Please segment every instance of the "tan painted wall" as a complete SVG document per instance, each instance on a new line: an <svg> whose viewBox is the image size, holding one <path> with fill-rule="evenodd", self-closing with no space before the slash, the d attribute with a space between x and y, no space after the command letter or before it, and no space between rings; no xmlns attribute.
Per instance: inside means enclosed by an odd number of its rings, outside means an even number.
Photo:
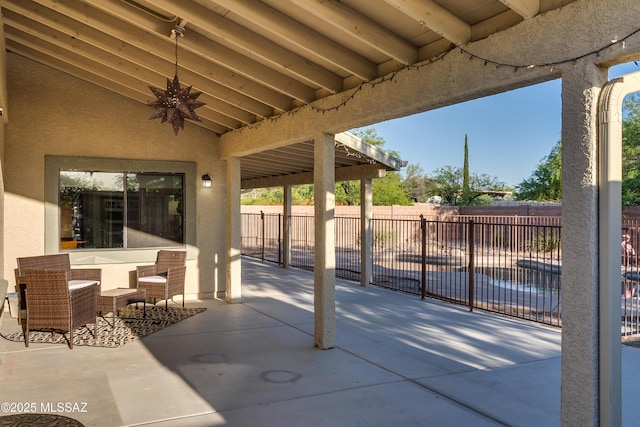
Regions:
<svg viewBox="0 0 640 427"><path fill-rule="evenodd" d="M186 290L187 297L211 297L225 287L225 237L224 210L218 208L225 205L225 163L217 159L216 135L188 121L176 138L170 125L148 119L153 111L149 107L17 55L9 54L7 60L8 85L10 118L5 131L4 164L5 192L4 277L12 282L17 257L45 254L45 231L44 184L46 155L102 158L194 162L197 166L196 193L197 219L195 243L187 247L189 253ZM83 263L103 268L103 289L129 285L136 265L142 262L153 262L157 250L135 251L134 262L118 262L83 251ZM206 173L213 178L213 188L207 189L201 187L199 177ZM155 98L149 91L149 102Z"/></svg>
<svg viewBox="0 0 640 427"><path fill-rule="evenodd" d="M431 205L401 206L397 205L389 206L373 206L373 216L377 218L416 219L421 215L442 217L460 215L491 216L561 216L561 205L546 206L533 204L528 206L524 204L517 206L437 206ZM242 213L282 213L282 206L274 205L242 205ZM335 216L360 216L360 206L335 206ZM313 215L314 206L292 206L292 215Z"/></svg>

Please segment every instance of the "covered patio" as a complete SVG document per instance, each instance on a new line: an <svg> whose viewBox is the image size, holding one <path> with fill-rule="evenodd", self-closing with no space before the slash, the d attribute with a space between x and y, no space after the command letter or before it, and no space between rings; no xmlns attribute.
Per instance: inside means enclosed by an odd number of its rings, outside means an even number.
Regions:
<svg viewBox="0 0 640 427"><path fill-rule="evenodd" d="M26 350L23 344L0 339L0 378L3 401L42 404L53 402L86 403L85 412L57 413L81 421L86 426L147 425L168 426L269 425L314 426L463 425L490 426L560 425L560 331L463 309L375 287L364 288L353 282L336 280L337 347L331 351L319 351L313 347L313 274L303 270L280 268L270 263L243 258L243 304L230 304L214 299L188 301L188 307L207 307L206 311L147 337L115 349L76 346L72 352L63 344L33 344ZM640 409L634 402L640 390L640 348L623 346L623 422L625 426L637 425ZM18 325L6 312L1 325L4 333Z"/></svg>
<svg viewBox="0 0 640 427"><path fill-rule="evenodd" d="M435 397L415 380L433 372L480 369L478 374L507 372L495 366L513 365L512 360L531 360L524 347L513 349L502 328L486 328L498 320L481 317L467 341L444 345L457 334L440 329L435 339L417 322L404 323L379 305L367 306L359 315L384 313L393 323L393 338L380 342L378 333L367 337L373 345L359 348L361 335L350 335L350 312L334 297L344 290L335 279L334 192L336 179L361 180L363 219L370 215L372 181L385 170L397 169L399 160L338 136L353 129L555 79L562 79L563 239L563 311L562 348L533 356L556 362L561 373L556 393L536 394L550 399L548 413L564 425L620 425L622 400L630 398L629 385L623 383L617 312L620 250L620 84L609 84L608 68L640 59L640 4L635 0L340 0L263 0L259 1L203 0L3 0L0 66L1 167L0 198L1 276L12 288L17 257L68 252L73 265L102 269L102 290L135 286L135 267L154 261L159 248L167 246L187 250L186 297L188 304L211 304L211 309L145 340L93 360L88 349L23 350L19 344L1 343L18 351L3 358L2 378L10 376L16 398L32 400L36 390L45 390L47 399L58 400L59 384L73 378L80 390L108 408L101 418L121 416L124 423L157 419L223 410L228 419L253 402L263 411L274 407L267 398L250 400L252 387L229 393L236 384L250 384L238 378L213 398L204 391L227 375L207 376L207 384L196 384L197 373L183 378L184 355L215 354L235 332L242 334L227 348L244 348L243 336L261 340L268 331L268 344L246 355L265 361L274 354L301 370L264 366L266 383L286 382L286 370L299 388L298 372L314 379L310 395L324 396L327 378L341 379L331 362L343 358L370 372L349 384L367 384L365 378L407 386ZM298 296L306 304L301 310L288 293L266 287L259 267L242 261L240 239L240 196L242 189L267 185L283 186L286 199L293 184L314 183L315 246L312 288ZM416 337L429 340L418 346L420 361L428 354L438 354L411 372L380 362L400 342L411 355ZM40 367L72 361L75 376L57 374L44 386ZM165 404L180 386L201 406L187 410ZM110 185L63 185L75 172L82 176L108 175ZM516 420L530 420L528 403L505 391L503 403L521 411ZM460 397L466 417L485 413L482 402ZM195 121L193 105L177 114L172 102L194 101L195 92L201 92ZM507 383L518 389L537 388L538 374ZM218 356L205 356L193 371L207 372ZM292 337L300 339L301 352L281 353ZM500 348L492 358L471 356L488 345ZM453 324L458 331L470 319L427 322L430 326ZM277 269L263 274L286 283L290 271ZM356 162L342 150L344 144L367 155ZM92 207L98 224L75 222ZM558 331L540 340L537 351L560 339ZM490 381L476 395L481 401L497 389ZM421 400L410 406L424 415L435 412ZM131 379L139 379L146 393L130 394ZM281 307L292 308L301 322L278 314ZM282 397L293 410L303 392ZM103 382L99 390L82 380L84 373ZM354 295L364 300L370 291L366 280ZM364 398L347 411L351 417L370 401ZM399 325L414 328L415 334L397 336ZM441 141L415 139L425 150ZM333 390L360 390L336 381ZM434 408L449 401L441 396L431 399ZM245 328L254 321L272 328ZM502 419L489 410L489 424ZM325 369L316 376L313 360ZM371 235L362 227L363 245ZM265 317L254 310L264 304ZM170 123L147 119L153 115Z"/></svg>

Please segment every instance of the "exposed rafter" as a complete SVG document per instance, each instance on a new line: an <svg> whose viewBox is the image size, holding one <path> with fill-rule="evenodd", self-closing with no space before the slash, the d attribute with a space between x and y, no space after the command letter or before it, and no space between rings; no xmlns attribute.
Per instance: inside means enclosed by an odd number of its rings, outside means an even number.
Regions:
<svg viewBox="0 0 640 427"><path fill-rule="evenodd" d="M405 65L413 63L417 60L417 48L413 45L395 34L378 25L370 19L340 2L330 1L318 1L292 0L292 2L310 12L328 24L333 26L375 49L386 54L393 59Z"/></svg>
<svg viewBox="0 0 640 427"><path fill-rule="evenodd" d="M364 58L334 41L258 0L245 0L241 1L231 0L215 0L216 3L228 9L234 13L248 20L267 31L307 51L309 55L316 57L319 62L327 61L337 67L366 81L376 78L376 64Z"/></svg>
<svg viewBox="0 0 640 427"><path fill-rule="evenodd" d="M302 81L310 83L335 93L342 90L342 79L338 76L307 60L284 49L276 43L265 39L258 34L203 7L193 2L175 2L171 0L157 0L153 2L158 6L180 16L202 29L207 37L221 40L226 45L242 51L244 55L255 57L261 62L273 67Z"/></svg>
<svg viewBox="0 0 640 427"><path fill-rule="evenodd" d="M540 13L540 0L499 0L503 3L508 7L513 10L520 15L525 19L528 19L533 17Z"/></svg>
<svg viewBox="0 0 640 427"><path fill-rule="evenodd" d="M464 44L471 40L471 26L467 23L436 3L430 0L384 0L389 4L397 8L424 26L430 29L456 45Z"/></svg>

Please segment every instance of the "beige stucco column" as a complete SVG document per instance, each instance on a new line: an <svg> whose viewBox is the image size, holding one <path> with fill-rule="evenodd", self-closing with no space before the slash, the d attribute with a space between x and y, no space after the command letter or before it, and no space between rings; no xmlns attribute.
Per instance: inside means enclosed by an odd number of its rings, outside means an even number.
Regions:
<svg viewBox="0 0 640 427"><path fill-rule="evenodd" d="M622 115L622 105L626 95L640 91L640 72L635 72L610 81L602 91L599 102L599 177L600 239L599 244L600 322L599 346L600 360L599 367L600 403L600 425L621 425L622 413L622 356L620 332L621 288L614 285L620 282L620 262L622 226Z"/></svg>
<svg viewBox="0 0 640 427"><path fill-rule="evenodd" d="M5 273L5 268L6 263L5 256L5 229L4 231L5 223L5 201L4 172L5 168L4 153L4 141L5 127L4 122L0 122L0 154L0 178L0 277L7 277ZM3 72L0 76L0 81L4 81Z"/></svg>
<svg viewBox="0 0 640 427"><path fill-rule="evenodd" d="M360 278L361 286L366 286L371 283L372 277L372 249L373 233L371 223L373 215L372 188L372 179L369 178L360 180L361 185L360 189L361 221L361 267L360 265L361 273Z"/></svg>
<svg viewBox="0 0 640 427"><path fill-rule="evenodd" d="M233 157L227 160L226 192L227 202L226 223L227 221L226 248L227 256L226 287L226 301L230 303L236 303L241 302L241 192L241 173L240 158Z"/></svg>
<svg viewBox="0 0 640 427"><path fill-rule="evenodd" d="M292 196L292 187L289 185L285 185L283 189L284 196L283 215L283 239L282 244L283 256L282 260L284 268L288 268L290 264L291 248L291 228Z"/></svg>
<svg viewBox="0 0 640 427"><path fill-rule="evenodd" d="M315 137L314 144L314 181L315 237L314 294L314 336L315 346L321 349L327 349L335 347L335 225L334 221L335 209L335 148L334 135L322 134Z"/></svg>
<svg viewBox="0 0 640 427"><path fill-rule="evenodd" d="M599 380L598 251L598 178L597 113L598 99L602 86L607 82L607 71L585 61L581 61L563 72L562 91L562 213L563 220L562 241L563 262L562 270L562 333L561 394L561 425L597 426L600 422Z"/></svg>

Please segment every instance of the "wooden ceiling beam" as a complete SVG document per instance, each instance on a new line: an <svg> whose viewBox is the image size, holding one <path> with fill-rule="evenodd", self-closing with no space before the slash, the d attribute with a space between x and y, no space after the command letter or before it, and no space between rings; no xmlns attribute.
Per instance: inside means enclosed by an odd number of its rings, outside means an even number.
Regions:
<svg viewBox="0 0 640 427"><path fill-rule="evenodd" d="M315 90L308 86L290 77L236 52L200 34L196 26L190 24L180 42L180 47L200 57L208 60L222 67L232 76L242 76L284 95L302 102L312 102L315 98ZM169 25L147 14L133 14L130 6L123 2L106 2L102 0L85 0L85 2L102 11L154 35L160 35L164 38L168 38L170 33Z"/></svg>
<svg viewBox="0 0 640 427"><path fill-rule="evenodd" d="M525 19L531 18L539 14L541 9L541 4L540 0L500 0L502 3L520 15Z"/></svg>
<svg viewBox="0 0 640 427"><path fill-rule="evenodd" d="M149 69L172 78L175 70L175 44L168 37L164 38L155 37L141 30L91 8L76 10L72 1L64 0L56 4L55 11L35 6L35 17L37 21L73 37ZM236 106L241 106L250 113L262 117L272 116L274 107L283 110L291 107L291 100L248 80L230 76L228 72L189 52L182 52L183 67L189 73L181 73L182 80L209 95ZM26 10L15 3L10 2L5 8L21 14ZM255 100L259 96L270 97L267 99ZM164 79L160 79L160 84L164 84Z"/></svg>
<svg viewBox="0 0 640 427"><path fill-rule="evenodd" d="M350 36L392 58L401 64L408 65L416 62L418 55L418 48L414 45L382 27L353 9L342 3L336 1L306 0L290 0L295 4L327 23L339 29Z"/></svg>
<svg viewBox="0 0 640 427"><path fill-rule="evenodd" d="M277 150L273 151L269 151L261 152L260 155L254 155L247 158L243 158L243 160L247 159L248 162L258 163L268 165L279 168L281 166L285 168L300 168L305 169L308 164L312 170L313 164L313 158L307 158L305 159L283 153Z"/></svg>
<svg viewBox="0 0 640 427"><path fill-rule="evenodd" d="M465 44L471 40L471 26L467 23L455 15L431 0L383 0L387 3L395 7L408 16L414 19L424 26L430 29L456 45Z"/></svg>
<svg viewBox="0 0 640 427"><path fill-rule="evenodd" d="M264 188L288 185L293 185L310 184L314 182L314 176L313 172L304 172L275 176L263 177L244 179L241 182L242 189L260 188ZM352 180L370 179L383 178L386 174L386 170L380 165L356 165L358 166L340 167L335 168L335 178L336 182Z"/></svg>
<svg viewBox="0 0 640 427"><path fill-rule="evenodd" d="M372 80L377 77L377 66L367 59L329 38L315 31L275 9L258 0L245 0L241 1L231 0L213 0L219 5L248 20L278 37L287 41L306 51L309 56L320 59L348 72L366 81Z"/></svg>
<svg viewBox="0 0 640 427"><path fill-rule="evenodd" d="M334 73L292 52L285 49L273 42L266 40L258 34L194 2L176 2L172 0L154 0L155 5L182 18L206 31L205 37L221 39L226 45L231 46L241 54L254 58L285 74L292 76L300 81L309 83L317 89L324 89L332 93L337 93L343 90L343 79Z"/></svg>

